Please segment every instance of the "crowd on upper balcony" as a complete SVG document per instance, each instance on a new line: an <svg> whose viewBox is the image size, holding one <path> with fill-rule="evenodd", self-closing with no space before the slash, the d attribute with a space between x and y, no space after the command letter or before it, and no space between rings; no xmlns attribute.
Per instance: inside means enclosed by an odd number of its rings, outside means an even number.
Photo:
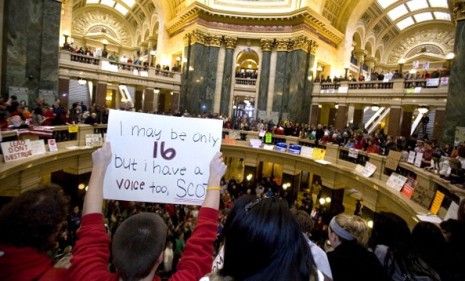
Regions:
<svg viewBox="0 0 465 281"><path fill-rule="evenodd" d="M336 77L335 75L332 79L329 75L325 79L323 75L315 78L315 82L328 83L337 83L345 81L354 82L374 81L387 82L394 80L400 79L409 80L424 80L432 78L436 78L447 77L450 75L450 70L446 68L436 69L431 71L425 70L419 70L415 72L405 71L401 76L400 70L389 71L383 72L385 71L376 72L378 71L371 72L367 77L363 74L356 76L349 75L347 78L342 76Z"/></svg>
<svg viewBox="0 0 465 281"><path fill-rule="evenodd" d="M253 79L257 79L258 77L258 75L257 70L248 71L244 69L240 69L242 70L236 71L235 76L236 78Z"/></svg>
<svg viewBox="0 0 465 281"><path fill-rule="evenodd" d="M135 69L148 71L149 65L149 58L150 56L147 50L143 51L142 52L138 50L133 56L121 55L115 52L110 52L106 49L74 46L74 42L63 47L63 49L68 51L74 54L78 54L81 56L72 56L70 60L91 64L98 64L98 59L104 58L109 60L111 64L112 63L118 63L118 68L126 70L131 70ZM179 72L181 69L179 65L172 66L164 65L156 64L155 68L157 72Z"/></svg>

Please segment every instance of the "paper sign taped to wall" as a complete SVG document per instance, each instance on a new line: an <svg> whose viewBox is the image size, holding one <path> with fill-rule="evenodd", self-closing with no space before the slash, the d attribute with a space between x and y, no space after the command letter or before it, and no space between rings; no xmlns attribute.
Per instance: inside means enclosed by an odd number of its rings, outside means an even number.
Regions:
<svg viewBox="0 0 465 281"><path fill-rule="evenodd" d="M30 140L26 139L27 140L21 140L6 142L1 143L2 150L5 162L9 162L24 159L32 156L32 147L30 143Z"/></svg>
<svg viewBox="0 0 465 281"><path fill-rule="evenodd" d="M220 150L222 133L222 121L214 119L202 119L166 116L111 110L109 116L107 135L107 141L111 142L113 155L104 180L104 198L119 200L199 205L203 202L206 192L209 173L209 164L214 155Z"/></svg>
<svg viewBox="0 0 465 281"><path fill-rule="evenodd" d="M397 151L391 150L390 150L388 155L386 161L385 167L392 170L397 170L398 165L401 158L402 153Z"/></svg>

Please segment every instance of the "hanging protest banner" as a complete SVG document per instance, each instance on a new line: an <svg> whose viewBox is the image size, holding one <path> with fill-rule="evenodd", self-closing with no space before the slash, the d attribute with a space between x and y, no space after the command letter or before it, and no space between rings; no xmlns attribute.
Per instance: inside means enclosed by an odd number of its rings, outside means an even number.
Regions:
<svg viewBox="0 0 465 281"><path fill-rule="evenodd" d="M213 156L220 150L222 131L222 121L214 119L202 119L166 116L111 110L109 116L107 135L107 140L111 143L113 155L104 180L104 198L109 199L133 201L199 205L203 202L206 191L209 173L209 163Z"/></svg>

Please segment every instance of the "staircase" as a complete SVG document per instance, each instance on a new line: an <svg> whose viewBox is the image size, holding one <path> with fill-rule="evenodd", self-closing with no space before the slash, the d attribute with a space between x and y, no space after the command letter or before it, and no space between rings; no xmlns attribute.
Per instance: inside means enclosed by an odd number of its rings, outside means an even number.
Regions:
<svg viewBox="0 0 465 281"><path fill-rule="evenodd" d="M423 139L425 138L430 139L432 138L434 122L435 120L435 110L431 110L426 113L429 118L429 121L426 127L426 133L425 135L422 129L421 120L423 116L423 114L419 113L415 119L412 125L411 133L417 133L418 135L418 139Z"/></svg>
<svg viewBox="0 0 465 281"><path fill-rule="evenodd" d="M388 107L381 107L374 115L375 117L369 126L367 127L366 128L369 134L370 134L375 131L390 112L390 108Z"/></svg>

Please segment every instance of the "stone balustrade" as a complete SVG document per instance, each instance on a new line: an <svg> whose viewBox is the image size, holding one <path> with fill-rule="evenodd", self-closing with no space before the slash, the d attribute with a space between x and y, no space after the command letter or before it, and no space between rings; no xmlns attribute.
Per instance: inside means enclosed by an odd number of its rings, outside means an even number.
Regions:
<svg viewBox="0 0 465 281"><path fill-rule="evenodd" d="M435 190L441 190L445 195L445 202L458 201L465 195L465 191L459 187L441 178L437 175L404 162L400 163L396 172L414 177L417 183L415 192L421 192L423 197L417 200L411 200L385 184L392 170L385 168L387 157L375 154L368 154L363 151L357 151L357 157L348 155L348 150L332 144L318 145L326 150L324 161L316 161L304 156L260 148L252 148L247 141L258 137L258 132L224 130L223 134L229 138L238 139L233 141L224 141L222 145L223 154L225 158L233 157L242 159L247 163L257 163L261 161L275 163L282 165L284 171L293 174L297 174L304 171L321 176L323 186L334 189L356 190L363 194L364 206L376 211L392 211L398 213L412 225L417 222L417 215L427 213ZM88 173L91 169L91 154L95 148L85 148L85 134L94 133L98 130L105 130L105 125L92 126L86 125L79 125L79 130L76 140L62 142L58 143L59 151L37 156L0 165L1 196L15 196L22 192L39 184L52 172L60 170L75 174ZM276 135L273 139L291 144L299 144L305 146L317 146L313 141L289 136ZM356 164L362 165L368 162L376 166L376 170L372 176L367 178L355 173ZM12 132L1 132L4 137L12 137ZM67 149L71 146L79 146L78 149Z"/></svg>

